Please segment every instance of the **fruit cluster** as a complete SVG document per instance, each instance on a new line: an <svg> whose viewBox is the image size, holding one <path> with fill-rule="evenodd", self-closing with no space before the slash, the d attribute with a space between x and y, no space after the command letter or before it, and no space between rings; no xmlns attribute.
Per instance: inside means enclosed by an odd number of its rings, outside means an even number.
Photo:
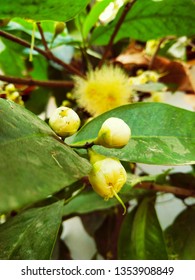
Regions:
<svg viewBox="0 0 195 280"><path fill-rule="evenodd" d="M126 212L126 208L123 202L118 195L118 193L126 182L127 178L126 170L117 158L107 157L103 155L96 153L92 148L88 148L88 154L91 165L92 163L92 168L90 173L88 177L92 187L96 193L97 193L101 196L106 200L115 196L122 205ZM122 119L111 117L104 121L93 144L103 146L107 148L121 148L128 144L129 140L131 136L131 131L129 127ZM56 109L51 117L50 116L49 124L54 131L60 136L65 137L72 135L77 131L80 125L80 119L76 112L70 108L62 106Z"/></svg>

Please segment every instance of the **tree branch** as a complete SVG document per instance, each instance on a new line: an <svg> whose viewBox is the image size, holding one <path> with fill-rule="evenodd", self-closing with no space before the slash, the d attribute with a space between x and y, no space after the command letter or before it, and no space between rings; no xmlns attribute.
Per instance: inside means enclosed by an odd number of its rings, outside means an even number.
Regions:
<svg viewBox="0 0 195 280"><path fill-rule="evenodd" d="M50 53L50 49L48 47L44 34L43 30L41 26L41 23L39 22L35 23L37 24L38 29L41 36L42 42L46 52L49 53Z"/></svg>
<svg viewBox="0 0 195 280"><path fill-rule="evenodd" d="M71 65L67 64L61 60L59 59L50 52L46 52L48 51L42 49L35 46L34 47L33 49L35 50L49 60L51 60L64 68L73 74L77 75L81 77L85 78L84 74L82 73L77 69ZM6 32L2 30L0 30L0 36L5 38L16 43L28 48L32 47L31 46L30 43L24 40Z"/></svg>
<svg viewBox="0 0 195 280"><path fill-rule="evenodd" d="M39 86L52 88L72 88L74 85L72 81L64 81L50 80L46 81L36 80L29 78L21 78L8 76L0 75L0 80L3 81L10 83L25 85L32 86Z"/></svg>
<svg viewBox="0 0 195 280"><path fill-rule="evenodd" d="M129 2L125 5L125 6L123 11L119 19L111 36L108 44L105 49L105 51L102 58L99 63L98 67L101 68L105 61L111 49L115 38L121 26L124 21L127 14L129 12L133 5L136 1L137 0L133 0Z"/></svg>
<svg viewBox="0 0 195 280"><path fill-rule="evenodd" d="M190 189L186 189L173 186L165 185L160 185L155 183L149 182L143 182L138 184L133 188L142 189L152 190L158 192L172 193L172 194L181 196L186 197L195 197L195 190Z"/></svg>

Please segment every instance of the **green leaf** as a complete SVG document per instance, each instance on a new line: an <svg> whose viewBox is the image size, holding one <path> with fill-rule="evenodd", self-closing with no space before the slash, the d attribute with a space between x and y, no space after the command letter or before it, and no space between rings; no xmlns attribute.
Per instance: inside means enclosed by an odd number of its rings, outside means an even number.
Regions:
<svg viewBox="0 0 195 280"><path fill-rule="evenodd" d="M117 157L121 160L140 163L160 165L172 165L195 164L195 113L166 104L160 103L134 103L136 104L125 105L109 111L99 116L84 126L74 137L68 139L66 140L75 145L79 145L84 143L87 141L89 142L96 138L99 130L103 122L110 117L117 117L123 119L129 126L131 128L132 136L128 144L123 149L109 149L98 146L94 146L94 150L108 156Z"/></svg>
<svg viewBox="0 0 195 280"><path fill-rule="evenodd" d="M156 260L163 260L168 259L166 248L162 231L156 213L154 206L154 199L150 197L145 197L141 202L131 213L126 216L124 223L121 230L119 242L119 259L123 259ZM125 246L125 250L123 251L124 246Z"/></svg>
<svg viewBox="0 0 195 280"><path fill-rule="evenodd" d="M107 201L106 201L101 197L97 195L94 191L89 191L91 192L85 192L81 194L80 194L69 202L69 203L64 205L63 213L66 217L67 216L71 214L82 214L89 213L95 211L99 211L103 210L108 209L120 203L114 198Z"/></svg>
<svg viewBox="0 0 195 280"><path fill-rule="evenodd" d="M18 17L32 19L37 21L42 20L68 21L75 17L81 10L85 8L89 0L79 0L75 1L63 0L41 0L43 1L37 0L21 0L15 1L9 0L3 1L5 0L0 0L0 18L9 18Z"/></svg>
<svg viewBox="0 0 195 280"><path fill-rule="evenodd" d="M115 42L123 38L127 38L128 37L142 41L161 38L169 35L173 35L178 37L183 36L191 36L195 34L195 32L192 23L195 19L195 14L191 12L195 9L195 2L191 0L163 0L159 1L149 0L137 0L127 15L117 34L115 38ZM100 26L96 28L92 34L91 40L91 44L106 45L114 31L114 29L123 11L124 7L122 7L117 15L115 19L112 23L105 26Z"/></svg>
<svg viewBox="0 0 195 280"><path fill-rule="evenodd" d="M82 30L84 39L85 38L87 38L88 34L91 29L95 24L97 22L100 15L105 9L109 4L109 3L113 1L114 0L104 0L100 2L96 2L95 4L90 11L88 15L87 15L83 24L83 28Z"/></svg>
<svg viewBox="0 0 195 280"><path fill-rule="evenodd" d="M37 89L32 91L29 95L30 95L28 100L25 103L25 107L29 110L35 114L40 114L45 111L46 107L48 103L49 98L51 95L50 90L46 88L39 88Z"/></svg>
<svg viewBox="0 0 195 280"><path fill-rule="evenodd" d="M181 213L180 213L171 226L169 226L165 232L165 236L168 244L170 256L170 258L174 259L189 260L195 260L195 223L194 224L195 218L195 206L191 206L193 207L189 207Z"/></svg>
<svg viewBox="0 0 195 280"><path fill-rule="evenodd" d="M118 259L121 260L128 260L134 254L133 251L134 247L132 245L131 234L133 227L133 223L137 209L137 207L135 207L132 211L126 214L125 218L121 227L118 243Z"/></svg>
<svg viewBox="0 0 195 280"><path fill-rule="evenodd" d="M20 46L16 46L16 44L7 40L1 39L0 44L0 67L3 72L8 75L13 76L21 77L23 72L25 69L24 58L24 54L23 56L22 52L24 48Z"/></svg>
<svg viewBox="0 0 195 280"><path fill-rule="evenodd" d="M81 158L70 148L63 144L63 143L50 128L50 127L36 116L21 106L6 100L0 99L0 171L0 212L6 212L43 199L65 187L73 183L88 173L90 169L90 165L87 160Z"/></svg>
<svg viewBox="0 0 195 280"><path fill-rule="evenodd" d="M55 243L57 234L61 223L62 215L62 211L63 201L61 201L42 208L31 209L15 216L14 218L10 218L7 222L0 226L0 260L29 260L50 259L51 254Z"/></svg>

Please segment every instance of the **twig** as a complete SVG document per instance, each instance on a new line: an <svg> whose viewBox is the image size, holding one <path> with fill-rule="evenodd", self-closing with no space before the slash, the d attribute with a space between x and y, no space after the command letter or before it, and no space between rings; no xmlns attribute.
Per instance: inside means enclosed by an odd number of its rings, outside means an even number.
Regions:
<svg viewBox="0 0 195 280"><path fill-rule="evenodd" d="M103 56L98 65L99 68L101 68L105 61L107 57L109 52L111 49L115 38L123 22L124 21L127 14L129 12L133 5L136 1L137 0L133 0L129 2L125 5L125 6L123 11L119 19L111 36L108 44L105 49Z"/></svg>
<svg viewBox="0 0 195 280"><path fill-rule="evenodd" d="M59 59L50 52L46 52L48 51L42 49L35 46L34 47L33 49L35 50L49 60L51 60L59 65L60 65L64 68L69 71L73 74L75 74L81 77L85 78L84 74L82 73L77 69L71 65L67 64L61 60ZM0 30L0 36L5 38L16 43L28 48L32 47L31 46L30 43L22 39L8 33L2 30Z"/></svg>
<svg viewBox="0 0 195 280"><path fill-rule="evenodd" d="M172 193L173 194L185 197L195 197L195 190L181 188L173 186L165 185L161 185L149 182L144 182L137 184L134 188L144 189L157 191L158 192Z"/></svg>
<svg viewBox="0 0 195 280"><path fill-rule="evenodd" d="M44 34L43 30L41 26L41 23L39 22L35 23L37 24L38 29L41 36L42 42L46 52L50 53L50 49L48 47Z"/></svg>
<svg viewBox="0 0 195 280"><path fill-rule="evenodd" d="M74 85L72 81L60 81L54 80L44 81L36 80L29 78L21 78L9 76L0 75L0 80L3 81L11 83L25 85L34 86L38 86L54 88L64 88L69 87L67 88L72 88Z"/></svg>
<svg viewBox="0 0 195 280"><path fill-rule="evenodd" d="M165 37L159 40L159 42L153 55L150 61L148 68L150 70L152 70L154 63L155 60L158 53L163 42L167 40L171 40L177 38L174 36L168 36L166 37Z"/></svg>

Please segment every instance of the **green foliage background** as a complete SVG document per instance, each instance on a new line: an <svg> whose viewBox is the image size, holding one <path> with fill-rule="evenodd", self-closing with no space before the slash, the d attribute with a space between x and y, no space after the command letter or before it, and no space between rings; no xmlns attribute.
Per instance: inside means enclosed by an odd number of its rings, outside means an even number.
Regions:
<svg viewBox="0 0 195 280"><path fill-rule="evenodd" d="M62 222L74 216L80 216L86 229L95 240L98 253L106 259L110 250L113 259L143 259L147 260L158 259L195 259L195 229L193 221L195 219L194 204L184 210L166 230L162 230L156 211L157 192L135 187L143 183L156 184L161 186L161 190L169 184L173 194L183 200L181 193L174 193L175 189L185 189L186 193L194 194L195 178L193 166L195 162L195 113L166 104L140 102L123 106L104 113L83 126L76 134L63 141L50 128L47 123L47 110L48 100L53 97L59 107L69 91L69 87L63 89L48 87L34 87L29 98L24 99L25 107L0 97L0 217L6 221L0 225L0 259L54 259L53 250L60 242ZM113 20L106 24L100 24L98 20L100 13L113 1L105 0L90 7L88 0L70 1L61 0L53 1L47 0L41 1L6 1L0 0L0 17L2 21L0 29L0 67L4 75L20 78L25 76L37 80L71 80L72 74L62 67L79 58L76 65L86 72L87 68L81 61L82 56L89 56L95 67L102 54L97 51L107 45L126 6L122 6ZM94 145L96 151L107 156L120 158L127 171L128 177L127 182L121 191L120 196L127 205L136 199L136 206L124 217L116 199L105 201L93 192L86 179L91 167L87 157L86 149L78 149L78 146L94 140L103 122L113 116L121 118L131 127L132 137L127 146L121 149L109 149ZM137 0L128 13L115 37L113 48L120 42L125 48L127 38L138 41L142 44L151 39L161 39L167 36L185 36L192 40L195 34L193 23L195 19L195 1L165 0L160 1L146 0ZM33 50L33 61L29 62L29 48L6 38L5 33L27 41L30 46L33 23L24 19L40 21L47 43L56 55L46 59L39 51ZM181 173L170 174L169 170L164 173L153 176L146 174L134 175L132 165L139 163L158 165L192 165L192 170L189 174ZM55 21L66 21L66 29L54 39ZM35 46L44 50L40 32L35 30ZM75 101L69 100L73 108L78 109ZM45 122L38 117L41 113L45 113ZM10 19L9 24L4 24L4 19ZM85 113L80 112L81 117L85 120ZM103 233L107 233L106 237L102 240ZM109 244L112 239L114 246Z"/></svg>

